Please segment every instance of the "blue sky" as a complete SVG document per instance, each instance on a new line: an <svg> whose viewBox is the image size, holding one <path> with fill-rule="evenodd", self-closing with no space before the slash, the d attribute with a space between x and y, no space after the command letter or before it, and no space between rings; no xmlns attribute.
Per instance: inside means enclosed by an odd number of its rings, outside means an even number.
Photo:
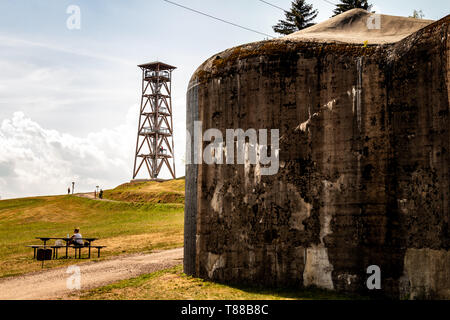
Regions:
<svg viewBox="0 0 450 320"><path fill-rule="evenodd" d="M136 130L140 83L140 75L137 64L158 59L178 67L174 74L173 102L178 175L184 175L185 93L190 76L201 63L212 55L233 46L264 39L264 36L212 20L159 0L39 0L1 0L0 5L0 143L0 197L5 198L30 195L63 193L71 180L76 180L83 191L92 189L97 184L109 188L129 180L131 175ZM256 0L173 0L179 3L274 36L271 26L283 17L283 12ZM450 2L442 0L426 1L410 0L392 1L381 0L372 2L376 11L385 14L408 16L416 9L421 9L427 19L438 19L450 13ZM81 30L70 30L65 26L69 15L65 11L70 4L81 8ZM310 0L319 11L318 23L332 16L333 5L323 0ZM286 9L290 7L290 0L271 0L273 4Z"/></svg>

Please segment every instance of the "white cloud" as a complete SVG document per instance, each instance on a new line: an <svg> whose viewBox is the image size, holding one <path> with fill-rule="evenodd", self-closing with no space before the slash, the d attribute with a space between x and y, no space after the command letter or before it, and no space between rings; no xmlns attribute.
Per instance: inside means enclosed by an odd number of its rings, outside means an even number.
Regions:
<svg viewBox="0 0 450 320"><path fill-rule="evenodd" d="M40 46L29 46L21 40L9 47L0 41L0 95L0 122L16 111L21 111L42 125L60 131L84 136L89 132L106 127L111 128L121 123L124 112L124 107L138 102L138 94L140 75L137 67L114 62L109 59L90 59L89 56L74 55ZM96 121L87 121L94 118Z"/></svg>
<svg viewBox="0 0 450 320"><path fill-rule="evenodd" d="M85 50L20 39L16 37L5 37L0 34L0 116L0 198L8 198L65 193L71 182L76 180L76 191L93 191L96 184L110 189L129 180L132 174L139 105L140 70L128 60L95 53ZM183 89L173 91L179 95L174 102L174 117L177 176L185 175L182 157L184 153L185 130L184 85L181 74L177 81L183 84ZM169 178L167 172L163 172L160 177ZM126 116L126 107L131 105Z"/></svg>
<svg viewBox="0 0 450 320"><path fill-rule="evenodd" d="M85 138L46 129L28 117L22 112L15 112L11 119L3 120L0 126L0 195L1 199L41 195L64 194L72 181L76 182L76 192L93 191L96 185L106 188L112 188L131 179L136 135L136 108L131 107L123 124L113 129L106 129L88 134ZM177 163L178 170L185 171L181 164L182 160L178 156Z"/></svg>
<svg viewBox="0 0 450 320"><path fill-rule="evenodd" d="M133 153L133 141L135 136L132 129L134 125L131 110L124 124L113 129L104 129L99 132L90 134L85 138L81 138L68 134L63 134L54 130L47 130L20 112L15 112L12 118L3 120L0 127L0 196L4 199L6 198L64 193L72 181L76 181L76 191L92 191L97 184L107 189L130 179Z"/></svg>

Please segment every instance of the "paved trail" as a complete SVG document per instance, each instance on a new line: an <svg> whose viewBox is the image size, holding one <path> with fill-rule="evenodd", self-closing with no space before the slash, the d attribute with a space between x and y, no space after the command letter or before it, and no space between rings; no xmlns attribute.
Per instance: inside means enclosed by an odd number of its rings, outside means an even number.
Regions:
<svg viewBox="0 0 450 320"><path fill-rule="evenodd" d="M91 262L79 265L81 273L81 290L90 289L102 286L121 280L127 279L172 267L182 263L183 255L183 249L179 248L150 254L138 254L118 257L108 260L97 262ZM64 298L77 292L77 291L67 289L67 280L72 274L66 273L68 267L63 267L44 271L0 280L0 300L8 300L17 299L22 300L51 299Z"/></svg>

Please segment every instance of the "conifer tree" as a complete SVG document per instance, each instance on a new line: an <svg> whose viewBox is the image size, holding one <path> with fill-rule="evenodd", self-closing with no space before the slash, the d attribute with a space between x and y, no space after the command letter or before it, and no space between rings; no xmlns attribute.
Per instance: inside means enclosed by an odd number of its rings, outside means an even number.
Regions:
<svg viewBox="0 0 450 320"><path fill-rule="evenodd" d="M373 5L369 5L367 0L340 0L341 3L337 4L336 7L333 12L334 13L333 17L344 12L348 11L352 9L359 8L366 10L370 10L372 6Z"/></svg>
<svg viewBox="0 0 450 320"><path fill-rule="evenodd" d="M279 20L279 23L272 28L277 33L284 35L287 35L314 25L312 21L317 17L318 11L313 9L312 5L306 3L305 0L294 0L292 4L290 11L286 12L285 16L285 20Z"/></svg>
<svg viewBox="0 0 450 320"><path fill-rule="evenodd" d="M422 10L414 10L413 15L408 17L419 19L423 19L425 15L424 15Z"/></svg>

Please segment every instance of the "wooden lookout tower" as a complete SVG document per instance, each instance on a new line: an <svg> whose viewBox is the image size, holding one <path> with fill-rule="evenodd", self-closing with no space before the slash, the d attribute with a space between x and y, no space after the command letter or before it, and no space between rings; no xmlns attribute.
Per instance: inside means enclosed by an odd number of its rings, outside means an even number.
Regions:
<svg viewBox="0 0 450 320"><path fill-rule="evenodd" d="M141 169L147 170L149 175L150 180L156 180L165 164L172 177L176 179L175 170L173 131L172 106L171 95L171 87L172 71L177 68L167 64L159 62L150 63L139 65L142 71L142 93L138 127L136 149L133 173L133 179L136 179Z"/></svg>

